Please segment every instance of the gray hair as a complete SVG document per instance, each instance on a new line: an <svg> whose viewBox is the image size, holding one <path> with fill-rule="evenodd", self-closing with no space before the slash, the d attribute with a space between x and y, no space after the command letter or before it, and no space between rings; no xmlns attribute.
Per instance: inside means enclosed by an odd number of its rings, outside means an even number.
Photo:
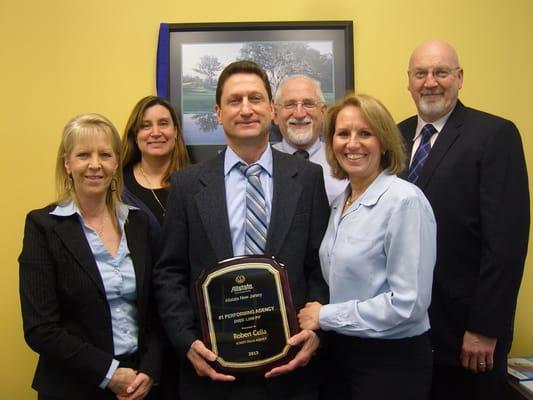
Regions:
<svg viewBox="0 0 533 400"><path fill-rule="evenodd" d="M319 81L302 74L291 75L286 77L282 79L277 88L274 99L274 103L277 104L279 103L281 96L281 92L283 87L288 81L299 78L299 79L303 79L309 82L314 86L316 95L321 102L325 104L325 98L321 89L321 85Z"/></svg>

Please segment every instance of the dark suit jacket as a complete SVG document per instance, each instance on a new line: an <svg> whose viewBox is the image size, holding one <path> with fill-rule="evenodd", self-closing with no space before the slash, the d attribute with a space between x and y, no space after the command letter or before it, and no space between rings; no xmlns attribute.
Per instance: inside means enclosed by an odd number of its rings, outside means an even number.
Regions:
<svg viewBox="0 0 533 400"><path fill-rule="evenodd" d="M517 295L521 280L528 242L529 222L529 197L527 171L519 132L513 122L466 107L459 101L437 139L416 184L423 190L433 208L437 223L437 261L435 269L432 302L429 312L432 329L431 333L436 363L458 364L464 330L498 338L499 346L510 346ZM416 116L398 124L410 155L417 122ZM506 355L507 347L501 353Z"/></svg>
<svg viewBox="0 0 533 400"><path fill-rule="evenodd" d="M174 174L167 204L167 215L163 229L165 240L161 256L154 270L155 291L161 317L171 342L181 357L185 356L194 340L201 338L196 314L195 283L203 270L215 266L217 262L234 256L232 246L226 202L224 175L224 151L216 158ZM321 168L316 164L273 150L273 189L272 210L265 253L273 256L287 267L291 291L296 309L303 307L307 301L316 300L322 302L328 302L328 292L319 267L318 250L327 224L329 209ZM198 389L205 389L213 386L212 394L229 386L210 383L208 378L196 379L193 372L188 378L181 381L185 385L194 386ZM291 382L292 377L305 375L301 370L283 378L276 378L271 382ZM304 390L314 383L310 380L297 387L292 384L292 390ZM185 359L185 369L191 370L190 362Z"/></svg>
<svg viewBox="0 0 533 400"><path fill-rule="evenodd" d="M30 347L40 355L32 386L40 393L48 396L81 399L107 398L112 392L102 390L98 386L104 378L113 358L114 351L110 312L102 280L92 253L78 218L74 215L66 217L50 215L55 206L49 206L29 213L26 220L22 253L19 258L20 268L20 290L25 339ZM149 247L148 223L144 214L139 211L131 210L124 228L136 276L139 335L139 370L158 380L161 354L159 346L160 334L151 322L156 314L151 309L151 257Z"/></svg>

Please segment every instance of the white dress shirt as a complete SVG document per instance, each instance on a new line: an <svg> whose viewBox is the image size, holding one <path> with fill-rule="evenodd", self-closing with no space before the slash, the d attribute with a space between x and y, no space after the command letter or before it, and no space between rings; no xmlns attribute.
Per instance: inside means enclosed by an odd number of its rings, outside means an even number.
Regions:
<svg viewBox="0 0 533 400"><path fill-rule="evenodd" d="M333 177L331 173L331 168L326 158L326 147L324 142L317 140L311 147L305 149L309 154L309 161L311 161L322 166L326 192L330 205L331 205L334 199L346 188L348 181L346 180L339 180ZM272 147L279 151L290 154L292 154L299 149L291 145L284 139L282 141L272 145Z"/></svg>
<svg viewBox="0 0 533 400"><path fill-rule="evenodd" d="M450 112L437 120L433 122L427 122L423 120L419 115L417 121L417 125L414 138L413 139L413 144L411 152L409 166L413 158L416 151L420 145L421 137L421 131L425 125L430 124L435 127L436 131L430 138L430 144L431 148L432 148L449 117L453 109Z"/></svg>

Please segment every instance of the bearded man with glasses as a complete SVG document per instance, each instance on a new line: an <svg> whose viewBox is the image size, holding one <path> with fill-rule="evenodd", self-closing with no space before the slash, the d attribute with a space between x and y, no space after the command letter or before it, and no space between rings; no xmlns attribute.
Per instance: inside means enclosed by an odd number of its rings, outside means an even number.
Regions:
<svg viewBox="0 0 533 400"><path fill-rule="evenodd" d="M518 291L522 276L529 235L529 195L527 171L519 132L511 121L464 106L457 98L463 83L463 73L456 52L449 44L439 40L429 40L418 47L411 55L408 72L408 87L419 114L399 123L411 162L405 177L422 189L433 208L437 223L437 258L434 274L432 301L429 311L434 362L433 382L431 399L507 399L506 372L507 354L511 346L514 316Z"/></svg>
<svg viewBox="0 0 533 400"><path fill-rule="evenodd" d="M322 166L326 192L330 203L343 191L347 184L347 180L339 180L332 177L331 168L326 160L325 145L320 139L320 134L325 113L327 107L319 82L304 75L293 75L284 79L279 85L275 95L275 116L274 121L282 134L283 140L273 145L274 148L282 152L305 158Z"/></svg>

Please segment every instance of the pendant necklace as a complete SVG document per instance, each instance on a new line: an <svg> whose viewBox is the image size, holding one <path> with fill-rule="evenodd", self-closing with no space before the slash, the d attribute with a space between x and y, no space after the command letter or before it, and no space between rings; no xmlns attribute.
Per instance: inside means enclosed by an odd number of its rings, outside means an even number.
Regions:
<svg viewBox="0 0 533 400"><path fill-rule="evenodd" d="M95 228L92 224L90 225L85 221L85 225L92 229L100 238L101 239L103 239L103 237L105 218L106 212L104 212L101 219L100 229ZM83 217L83 212L82 215ZM84 219L85 220L85 216Z"/></svg>
<svg viewBox="0 0 533 400"><path fill-rule="evenodd" d="M345 204L345 208L349 208L353 203L356 199L356 197L352 198L352 194L349 194L351 195L347 197Z"/></svg>
<svg viewBox="0 0 533 400"><path fill-rule="evenodd" d="M151 182L148 179L143 170L141 163L139 163L139 170L147 183L149 187L149 189L153 195L156 201L159 205L163 211L163 217L165 217L166 213L166 209L161 202L157 196L154 190L153 190Z"/></svg>

